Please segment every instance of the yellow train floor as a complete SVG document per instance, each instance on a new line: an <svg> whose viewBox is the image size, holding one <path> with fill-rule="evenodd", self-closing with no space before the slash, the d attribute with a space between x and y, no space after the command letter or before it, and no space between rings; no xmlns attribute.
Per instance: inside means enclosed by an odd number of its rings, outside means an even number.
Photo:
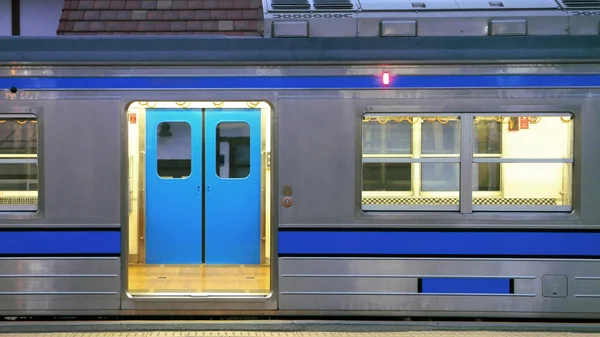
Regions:
<svg viewBox="0 0 600 337"><path fill-rule="evenodd" d="M129 292L134 293L171 293L175 292L188 293L206 292L215 293L242 293L261 294L270 292L270 265L264 265L156 265L130 264L128 272L129 276Z"/></svg>
<svg viewBox="0 0 600 337"><path fill-rule="evenodd" d="M36 337L170 337L174 336L191 337L290 337L410 337L489 337L571 337L600 336L600 333L579 333L557 332L516 332L494 331L416 331L394 332L367 332L355 333L333 332L260 332L238 331L155 331L151 332L103 332L85 333L81 332L73 333L10 333L6 334L0 333L0 336L5 337L27 336Z"/></svg>

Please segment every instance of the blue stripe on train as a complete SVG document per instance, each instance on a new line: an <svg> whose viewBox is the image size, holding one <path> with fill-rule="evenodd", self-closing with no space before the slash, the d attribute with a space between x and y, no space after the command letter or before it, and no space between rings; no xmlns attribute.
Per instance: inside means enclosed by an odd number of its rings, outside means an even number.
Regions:
<svg viewBox="0 0 600 337"><path fill-rule="evenodd" d="M478 255L539 256L600 256L600 233L546 232L436 232L400 231L396 232L356 231L281 231L278 235L278 254L293 255L416 255L422 256L429 255L442 256L446 255L457 256L463 255L468 256Z"/></svg>
<svg viewBox="0 0 600 337"><path fill-rule="evenodd" d="M238 76L216 77L74 77L67 78L53 77L28 78L24 77L8 77L0 78L0 89L15 87L19 89L38 89L42 90L67 89L81 90L124 89L253 89L374 89L383 87L379 76L364 76ZM531 87L552 88L575 87L600 87L600 75L580 74L576 75L411 75L393 76L389 87L397 89L436 88L527 88Z"/></svg>
<svg viewBox="0 0 600 337"><path fill-rule="evenodd" d="M0 231L0 254L5 255L27 255L44 254L42 255L54 254L58 255L65 254L120 254L121 248L121 240L119 231L74 231Z"/></svg>
<svg viewBox="0 0 600 337"><path fill-rule="evenodd" d="M511 294L510 283L510 279L502 278L448 278L440 277L438 278L423 278L421 281L421 293L428 294Z"/></svg>

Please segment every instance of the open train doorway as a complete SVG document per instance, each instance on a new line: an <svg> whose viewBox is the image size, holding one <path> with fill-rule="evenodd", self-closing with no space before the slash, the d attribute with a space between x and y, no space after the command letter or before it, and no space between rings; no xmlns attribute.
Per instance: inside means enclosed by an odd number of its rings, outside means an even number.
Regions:
<svg viewBox="0 0 600 337"><path fill-rule="evenodd" d="M127 290L130 295L135 296L268 296L271 290L270 155L270 106L265 102L134 102L128 107L129 201L129 242Z"/></svg>

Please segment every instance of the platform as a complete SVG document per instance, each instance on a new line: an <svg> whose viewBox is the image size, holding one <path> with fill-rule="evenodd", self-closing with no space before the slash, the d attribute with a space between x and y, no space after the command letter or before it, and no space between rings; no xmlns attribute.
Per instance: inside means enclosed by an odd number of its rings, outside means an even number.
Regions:
<svg viewBox="0 0 600 337"><path fill-rule="evenodd" d="M580 333L558 332L518 332L496 331L416 331L394 332L352 333L320 332L248 332L239 331L235 332L205 331L159 331L149 332L102 332L82 333L78 332L68 333L33 333L29 334L19 333L14 333L4 334L0 332L0 336L5 337L24 337L28 336L43 337L155 337L168 337L172 336L185 337L221 337L225 336L246 337L468 337L472 336L483 337L559 337L600 336L600 333Z"/></svg>
<svg viewBox="0 0 600 337"><path fill-rule="evenodd" d="M539 337L545 336L556 337L600 336L600 323L555 323L533 322L488 322L462 321L378 321L356 320L189 320L103 321L0 321L0 337L155 337L168 337L172 336L191 337L423 337Z"/></svg>

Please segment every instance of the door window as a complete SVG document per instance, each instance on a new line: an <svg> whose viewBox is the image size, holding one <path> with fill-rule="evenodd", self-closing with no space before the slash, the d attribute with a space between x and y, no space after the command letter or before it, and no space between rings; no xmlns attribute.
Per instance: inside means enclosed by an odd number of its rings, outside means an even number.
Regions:
<svg viewBox="0 0 600 337"><path fill-rule="evenodd" d="M187 178L191 173L191 144L191 126L186 122L161 122L157 128L157 169L158 175L162 178L171 178L180 179Z"/></svg>
<svg viewBox="0 0 600 337"><path fill-rule="evenodd" d="M217 148L216 169L217 175L221 178L245 178L249 176L250 172L250 128L248 124L244 122L222 122L217 125L216 140Z"/></svg>

